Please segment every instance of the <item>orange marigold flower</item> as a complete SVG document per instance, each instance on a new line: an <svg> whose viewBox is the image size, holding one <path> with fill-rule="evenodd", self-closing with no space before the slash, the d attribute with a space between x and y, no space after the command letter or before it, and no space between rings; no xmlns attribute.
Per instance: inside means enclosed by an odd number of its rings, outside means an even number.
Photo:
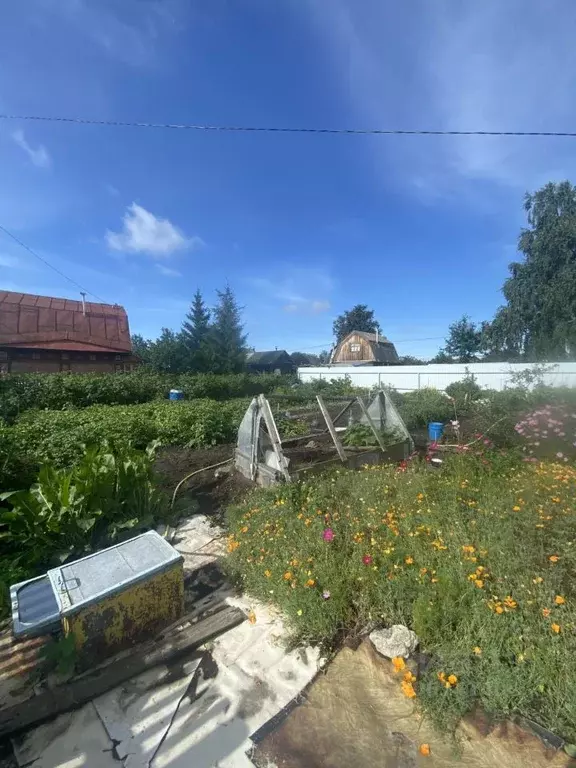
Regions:
<svg viewBox="0 0 576 768"><path fill-rule="evenodd" d="M475 551L475 547L471 545L463 545L462 548L463 552L470 554L474 553Z"/></svg>
<svg viewBox="0 0 576 768"><path fill-rule="evenodd" d="M417 499L419 500L423 500L424 498L424 494L422 493L418 493L417 495Z"/></svg>
<svg viewBox="0 0 576 768"><path fill-rule="evenodd" d="M411 682L403 681L401 684L401 689L405 696L411 699L416 697L416 692Z"/></svg>
<svg viewBox="0 0 576 768"><path fill-rule="evenodd" d="M428 757L426 756L430 756L431 750L429 744L425 743L424 743L419 746L419 753L423 756Z"/></svg>
<svg viewBox="0 0 576 768"><path fill-rule="evenodd" d="M405 559L405 563L408 565L410 565L414 563L414 559L410 556L407 556Z"/></svg>
<svg viewBox="0 0 576 768"><path fill-rule="evenodd" d="M551 626L552 631L557 634L561 632L561 626L556 623L552 623Z"/></svg>
<svg viewBox="0 0 576 768"><path fill-rule="evenodd" d="M517 505L516 505L512 508L514 512L518 512L521 511L521 507Z"/></svg>
<svg viewBox="0 0 576 768"><path fill-rule="evenodd" d="M553 563L557 563L559 560L560 559L558 555L551 555L550 557L549 555L549 560Z"/></svg>
<svg viewBox="0 0 576 768"><path fill-rule="evenodd" d="M508 608L511 609L515 609L517 606L517 602L510 596L506 596L503 601L504 605Z"/></svg>
<svg viewBox="0 0 576 768"><path fill-rule="evenodd" d="M405 672L403 679L407 682L412 683L416 681L416 676L409 670Z"/></svg>
<svg viewBox="0 0 576 768"><path fill-rule="evenodd" d="M314 586L315 582L315 580L313 579L308 579L305 584L306 587L310 587Z"/></svg>
<svg viewBox="0 0 576 768"><path fill-rule="evenodd" d="M484 586L484 582L480 579L476 579L474 582L475 586L479 588L483 588Z"/></svg>
<svg viewBox="0 0 576 768"><path fill-rule="evenodd" d="M393 657L391 660L392 663L396 672L399 672L404 670L406 665L405 660L401 657Z"/></svg>
<svg viewBox="0 0 576 768"><path fill-rule="evenodd" d="M495 607L495 611L497 614L501 614L505 611L504 610L501 605L496 605Z"/></svg>
<svg viewBox="0 0 576 768"><path fill-rule="evenodd" d="M558 605L561 605L565 603L565 599L563 596L557 595L555 598L554 602Z"/></svg>
<svg viewBox="0 0 576 768"><path fill-rule="evenodd" d="M552 609L547 608L543 608L542 611L543 616L546 618L550 616L551 610Z"/></svg>
<svg viewBox="0 0 576 768"><path fill-rule="evenodd" d="M437 675L439 681L444 683L446 680L446 676L444 672L438 672Z"/></svg>
<svg viewBox="0 0 576 768"><path fill-rule="evenodd" d="M450 674L447 679L447 681L451 686L455 686L458 682L458 679L456 675L452 674Z"/></svg>
<svg viewBox="0 0 576 768"><path fill-rule="evenodd" d="M242 533L247 533L248 531L248 525L247 527L246 525L242 527L241 530Z"/></svg>
<svg viewBox="0 0 576 768"><path fill-rule="evenodd" d="M290 571L286 571L283 576L284 580L290 581L292 578L292 572Z"/></svg>

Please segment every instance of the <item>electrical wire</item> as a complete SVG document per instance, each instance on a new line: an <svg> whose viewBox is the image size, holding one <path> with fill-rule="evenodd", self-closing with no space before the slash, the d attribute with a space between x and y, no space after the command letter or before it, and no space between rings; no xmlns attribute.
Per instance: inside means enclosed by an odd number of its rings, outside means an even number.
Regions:
<svg viewBox="0 0 576 768"><path fill-rule="evenodd" d="M492 130L456 130L412 129L343 128L251 126L178 123L161 123L95 119L80 117L0 114L0 120L41 121L112 127L123 127L221 132L303 133L316 134L365 135L455 136L489 136L512 137L555 137L576 138L576 131L514 131Z"/></svg>
<svg viewBox="0 0 576 768"><path fill-rule="evenodd" d="M54 266L44 258L38 254L21 240L0 224L0 231L2 231L30 254L42 262L51 269L83 292L95 298L100 302L104 304L108 303L99 296L88 290Z"/></svg>

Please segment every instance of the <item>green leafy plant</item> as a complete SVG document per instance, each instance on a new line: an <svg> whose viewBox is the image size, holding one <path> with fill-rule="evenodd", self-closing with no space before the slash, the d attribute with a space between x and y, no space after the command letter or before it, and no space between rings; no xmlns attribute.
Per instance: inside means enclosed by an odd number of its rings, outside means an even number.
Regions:
<svg viewBox="0 0 576 768"><path fill-rule="evenodd" d="M99 447L87 448L77 463L71 469L58 469L48 464L43 466L35 483L28 489L0 494L0 580L5 586L33 575L40 569L52 566L106 545L120 537L152 526L156 520L167 515L167 502L154 483L152 466L156 447L153 443L147 450L119 449L105 443Z"/></svg>
<svg viewBox="0 0 576 768"><path fill-rule="evenodd" d="M438 390L431 388L424 388L419 390L405 393L399 411L408 429L425 428L430 421L443 422L454 418L453 404L445 395Z"/></svg>

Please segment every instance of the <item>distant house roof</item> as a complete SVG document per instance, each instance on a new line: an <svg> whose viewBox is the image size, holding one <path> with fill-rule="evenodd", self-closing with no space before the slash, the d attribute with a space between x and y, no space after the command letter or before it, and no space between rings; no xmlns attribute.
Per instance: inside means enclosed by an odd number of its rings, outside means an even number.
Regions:
<svg viewBox="0 0 576 768"><path fill-rule="evenodd" d="M86 302L84 314L82 302L64 299L11 292L0 290L0 346L91 351L131 352L131 342L127 314L122 306Z"/></svg>
<svg viewBox="0 0 576 768"><path fill-rule="evenodd" d="M346 335L334 349L331 358L331 362L337 361L338 355L343 344L348 341L349 337L353 335L362 337L370 344L374 357L374 362L378 362L390 364L397 363L399 359L394 344L381 334L359 331L353 331ZM349 364L354 364L351 360Z"/></svg>
<svg viewBox="0 0 576 768"><path fill-rule="evenodd" d="M247 363L250 365L272 365L281 362L286 362L286 358L291 361L289 354L284 350L273 350L271 351L262 351L250 353L247 357Z"/></svg>

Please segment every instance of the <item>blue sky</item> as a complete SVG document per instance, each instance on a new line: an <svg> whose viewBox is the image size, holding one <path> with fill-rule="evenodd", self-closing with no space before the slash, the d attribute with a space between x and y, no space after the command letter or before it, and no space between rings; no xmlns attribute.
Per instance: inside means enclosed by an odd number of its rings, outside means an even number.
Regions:
<svg viewBox="0 0 576 768"><path fill-rule="evenodd" d="M155 337L162 326L178 328L194 291L199 287L212 305L215 289L229 282L245 309L246 328L255 347L311 350L330 344L333 317L359 301L374 308L384 330L403 354L432 355L442 342L423 338L443 336L449 323L466 312L476 320L489 318L501 301L500 291L523 219L523 194L547 181L575 177L575 140L460 137L376 137L291 134L208 133L6 121L0 123L0 223L72 278L106 300L127 307L132 331ZM487 0L483 2L358 0L31 0L6 4L0 13L0 113L62 115L111 120L280 126L535 130L574 130L576 53L574 41L576 6L563 0ZM76 298L77 290L0 233L0 288Z"/></svg>

